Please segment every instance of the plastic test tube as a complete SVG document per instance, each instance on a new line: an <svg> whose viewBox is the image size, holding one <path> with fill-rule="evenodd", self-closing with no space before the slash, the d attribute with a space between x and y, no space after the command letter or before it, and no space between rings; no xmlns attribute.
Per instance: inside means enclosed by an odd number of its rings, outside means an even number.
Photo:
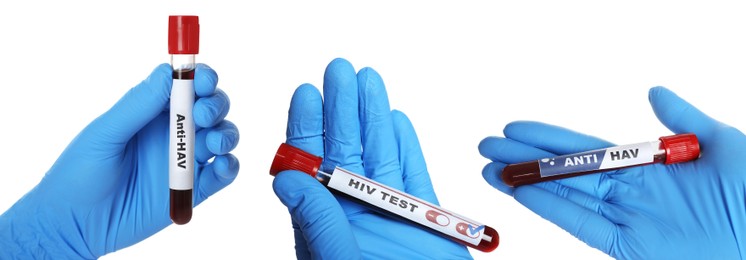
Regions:
<svg viewBox="0 0 746 260"><path fill-rule="evenodd" d="M317 179L333 192L342 194L373 207L381 212L398 216L446 236L460 243L484 252L493 251L499 245L499 236L497 230L441 208L416 197L389 187L337 166L331 174L319 170L322 159L292 146L282 143L278 149L269 172L273 176L284 170L297 170L308 174Z"/></svg>
<svg viewBox="0 0 746 260"><path fill-rule="evenodd" d="M175 224L186 224L191 220L193 204L194 158L195 129L192 112L194 101L194 89L195 57L199 49L199 22L197 16L169 16L169 31L168 44L173 72L173 83L170 97L169 166L170 210L170 217Z"/></svg>
<svg viewBox="0 0 746 260"><path fill-rule="evenodd" d="M565 178L635 166L659 163L671 164L689 161L696 159L700 156L700 149L698 141L694 134L688 133L661 137L656 141L625 145L548 158L532 161L508 165L503 169L501 177L505 184L512 187L545 181Z"/></svg>

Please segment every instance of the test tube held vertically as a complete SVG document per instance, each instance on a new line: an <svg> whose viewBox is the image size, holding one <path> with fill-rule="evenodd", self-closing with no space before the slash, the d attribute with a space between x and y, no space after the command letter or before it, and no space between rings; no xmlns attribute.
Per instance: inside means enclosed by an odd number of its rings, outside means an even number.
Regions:
<svg viewBox="0 0 746 260"><path fill-rule="evenodd" d="M170 217L175 224L186 224L192 219L193 197L195 127L192 112L194 101L194 78L196 65L195 56L199 49L199 21L197 16L169 16L169 32L168 43L173 73L173 84L170 98L169 139L169 173Z"/></svg>

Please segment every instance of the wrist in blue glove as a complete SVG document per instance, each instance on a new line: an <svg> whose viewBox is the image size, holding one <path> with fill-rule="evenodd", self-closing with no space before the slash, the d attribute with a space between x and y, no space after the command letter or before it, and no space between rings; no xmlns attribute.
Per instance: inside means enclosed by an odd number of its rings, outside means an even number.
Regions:
<svg viewBox="0 0 746 260"><path fill-rule="evenodd" d="M746 136L739 130L714 120L666 88L656 87L649 91L649 100L658 119L674 133L695 133L699 139L702 151L701 157L695 161L669 165L657 164L528 185L510 189L498 176L507 164L515 163L612 146L610 142L559 127L536 122L512 122L504 128L505 137L488 137L479 144L479 152L493 162L484 167L483 174L486 181L499 190L514 197L517 201L544 218L554 223L586 243L616 258L627 259L741 259L746 257L746 159Z"/></svg>
<svg viewBox="0 0 746 260"><path fill-rule="evenodd" d="M168 108L173 69L167 64L162 64L155 69L147 79L132 89L109 110L89 124L67 147L37 186L25 195L0 217L0 259L88 259L95 258L137 243L171 224L169 216L168 159ZM237 144L240 135L235 125L224 119L231 105L226 94L217 87L218 77L214 70L203 64L198 64L195 76L195 90L197 98L193 112L197 131L195 150L195 182L194 203L198 204L233 181L239 169L239 162L230 152Z"/></svg>
<svg viewBox="0 0 746 260"><path fill-rule="evenodd" d="M324 102L317 88L308 84L300 86L295 92L290 105L286 143L292 145L323 158L322 170L330 172L336 166L365 175L370 178L433 203L438 203L430 180L416 134L409 120L402 112L390 110L388 99L382 79L373 69L365 68L356 73L350 63L342 59L336 59L328 65L324 77ZM393 259L450 259L471 258L467 249L462 245L414 226L373 212L343 197L334 195L315 179L303 173L295 171L285 171L276 176L273 185L274 190L280 201L289 209L295 234L296 254L299 259L319 258L324 259L349 259L370 258Z"/></svg>

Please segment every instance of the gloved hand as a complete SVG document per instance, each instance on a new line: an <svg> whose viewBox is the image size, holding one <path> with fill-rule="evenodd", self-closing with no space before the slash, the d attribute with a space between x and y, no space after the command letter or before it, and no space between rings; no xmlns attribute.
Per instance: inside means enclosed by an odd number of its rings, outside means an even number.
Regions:
<svg viewBox="0 0 746 260"><path fill-rule="evenodd" d="M664 87L655 87L649 91L649 100L658 119L675 134L689 132L696 134L700 142L702 156L695 161L670 165L656 164L523 186L514 189L507 186L498 177L505 165L509 164L612 146L610 142L562 128L535 122L516 122L508 124L504 130L505 138L489 137L480 142L479 152L493 162L484 167L483 176L492 186L509 195L534 212L557 225L586 243L616 258L625 259L741 259L746 257L746 159L746 136L739 130L714 120Z"/></svg>
<svg viewBox="0 0 746 260"><path fill-rule="evenodd" d="M331 173L336 165L360 174L438 205L416 134L409 120L402 112L390 110L387 95L382 79L373 69L365 68L356 74L351 64L343 59L335 59L328 65L324 77L324 103L318 90L313 85L303 84L295 91L290 105L286 143L324 158L321 170ZM315 179L303 173L295 171L284 171L276 176L273 183L275 193L290 212L296 239L296 254L299 259L321 258L326 259L357 259L361 258L400 259L445 259L472 258L464 246L410 224L401 222L368 210L348 199L334 195Z"/></svg>
<svg viewBox="0 0 746 260"><path fill-rule="evenodd" d="M92 259L137 243L171 224L169 214L168 161L169 99L172 82L172 69L167 63L156 68L148 78L128 92L108 111L89 124L69 145L36 187L29 192L0 217L0 259ZM238 160L229 153L237 144L239 137L236 125L224 119L229 109L229 99L223 91L216 88L218 77L214 70L204 64L198 64L195 76L195 90L197 97L193 110L197 131L195 149L195 163L194 202L198 204L233 181L237 174L239 166ZM206 162L214 156L212 163Z"/></svg>

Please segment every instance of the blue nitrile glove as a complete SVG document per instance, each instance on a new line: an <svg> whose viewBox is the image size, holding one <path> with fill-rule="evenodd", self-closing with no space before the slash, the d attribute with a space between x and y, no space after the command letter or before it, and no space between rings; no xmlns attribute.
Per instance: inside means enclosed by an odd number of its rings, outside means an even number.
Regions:
<svg viewBox="0 0 746 260"><path fill-rule="evenodd" d="M516 122L508 124L504 130L506 138L488 137L480 143L479 150L482 155L492 160L483 170L484 177L492 186L509 195L542 217L554 223L586 243L616 258L629 259L746 259L746 136L739 130L714 120L664 87L655 87L650 90L649 99L655 113L661 122L675 134L689 132L696 134L700 142L702 156L695 161L669 165L657 164L528 185L511 188L505 185L498 176L506 164L515 163L612 146L609 142L558 127L535 122Z"/></svg>
<svg viewBox="0 0 746 260"><path fill-rule="evenodd" d="M324 103L316 87L306 84L301 86L295 91L290 106L287 130L287 143L324 158L321 170L331 173L336 165L355 172L438 205L414 128L402 112L390 110L386 91L382 79L373 69L364 68L356 74L352 65L344 59L335 59L328 65L324 77ZM363 258L386 259L450 259L471 258L467 249L462 245L413 225L401 222L366 209L350 200L334 195L315 179L303 173L295 171L284 171L276 176L273 185L276 194L284 205L289 209L295 234L296 254L299 259L356 259Z"/></svg>
<svg viewBox="0 0 746 260"><path fill-rule="evenodd" d="M170 224L169 207L168 163L169 97L172 84L172 69L167 63L156 68L148 78L128 92L108 111L93 121L71 142L38 185L24 196L0 217L0 259L92 259L134 244L152 235ZM236 125L224 119L229 109L229 99L224 92L216 88L218 78L216 73L206 65L198 64L195 76L195 90L197 97L193 110L198 132L196 138L194 202L198 204L233 181L237 174L239 166L238 160L229 153L237 144L239 137ZM211 163L207 162L210 157L215 157Z"/></svg>

